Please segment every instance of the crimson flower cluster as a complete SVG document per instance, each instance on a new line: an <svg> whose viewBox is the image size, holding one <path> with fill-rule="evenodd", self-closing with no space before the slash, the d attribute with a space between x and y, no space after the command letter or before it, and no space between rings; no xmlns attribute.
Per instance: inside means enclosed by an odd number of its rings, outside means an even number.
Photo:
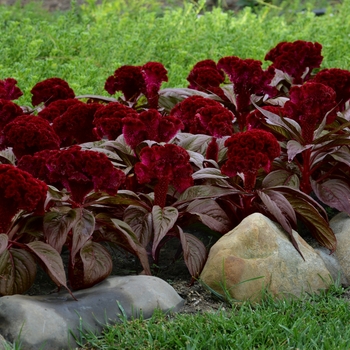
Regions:
<svg viewBox="0 0 350 350"><path fill-rule="evenodd" d="M120 187L125 181L125 174L120 170L115 168L111 162L105 154L93 151L82 150L80 146L71 146L69 149L61 150L55 153L48 158L46 164L49 171L49 179L51 183L61 183L71 194L71 198L76 205L83 204L85 196L93 190L97 192L105 192L111 195L115 195Z"/></svg>
<svg viewBox="0 0 350 350"><path fill-rule="evenodd" d="M273 67L286 73L292 78L292 84L301 84L309 79L313 69L320 67L323 57L321 54L322 45L316 42L315 43L299 40L292 42L280 42L276 47L272 49L266 54L265 59L273 62L272 67Z"/></svg>
<svg viewBox="0 0 350 350"><path fill-rule="evenodd" d="M55 119L61 116L66 112L68 108L74 105L80 104L84 104L80 100L73 98L68 98L70 99L58 100L57 100L51 103L46 107L41 110L37 115L47 120L52 123Z"/></svg>
<svg viewBox="0 0 350 350"><path fill-rule="evenodd" d="M103 138L106 137L110 140L115 140L123 131L123 124L122 119L126 117L137 117L138 113L133 109L118 102L112 102L96 110L94 117L93 123L95 126L95 131L99 138Z"/></svg>
<svg viewBox="0 0 350 350"><path fill-rule="evenodd" d="M158 142L168 142L171 138L175 136L178 131L183 128L183 123L178 118L171 116L163 116L155 109L149 109L135 116L133 115L123 118L123 134L126 142L133 148L134 148L140 143L145 140L152 140Z"/></svg>
<svg viewBox="0 0 350 350"><path fill-rule="evenodd" d="M140 184L149 183L154 179L158 181L155 187L155 197L154 204L163 207L165 206L168 187L171 183L175 189L181 193L189 187L193 185L192 168L189 162L190 158L186 150L174 144L166 144L163 146L156 145L152 147L147 147L143 148L140 154L140 162L135 165L135 173Z"/></svg>
<svg viewBox="0 0 350 350"><path fill-rule="evenodd" d="M231 122L234 118L233 114L225 108L217 101L197 95L193 95L176 104L170 112L170 115L180 119L184 125L184 132L195 134L208 134L214 136L210 131L221 134L222 132L218 126L220 121L220 117L210 125L208 118L214 114L217 116L221 113L223 114L222 121L230 118ZM213 107L207 115L205 110L210 107ZM221 138L223 136L216 136Z"/></svg>
<svg viewBox="0 0 350 350"><path fill-rule="evenodd" d="M43 214L44 208L44 204L47 194L47 185L43 182L35 178L28 173L12 165L4 164L0 164L0 233L7 232L11 225L12 220L19 210L23 210L27 212L34 212L37 214Z"/></svg>
<svg viewBox="0 0 350 350"><path fill-rule="evenodd" d="M23 114L23 112L21 108L16 104L9 100L5 99L0 99L0 132L2 131L5 126L6 125L17 117Z"/></svg>
<svg viewBox="0 0 350 350"><path fill-rule="evenodd" d="M315 128L321 122L328 112L330 112L327 117L326 123L331 123L336 119L337 104L335 91L330 87L320 83L308 82L300 86L293 86L290 90L290 100L285 103L284 110L287 116L297 121L300 125L302 129L302 136L306 144L313 141Z"/></svg>
<svg viewBox="0 0 350 350"><path fill-rule="evenodd" d="M70 106L60 117L53 120L52 126L59 137L61 141L61 147L70 146L70 145L88 142L96 141L100 138L94 133L94 127L93 123L95 114L103 105L96 103L87 104L83 103L78 103Z"/></svg>
<svg viewBox="0 0 350 350"><path fill-rule="evenodd" d="M17 82L18 81L12 78L7 78L3 80L0 80L0 99L9 100L15 100L22 96L23 92L16 86Z"/></svg>
<svg viewBox="0 0 350 350"><path fill-rule="evenodd" d="M123 93L125 100L134 102L141 94L145 95L148 101L149 108L157 108L159 96L158 93L162 83L163 82L168 82L167 71L162 63L156 62L149 62L142 66L135 66L125 65L117 69L112 76L108 77L105 83L105 90L112 95L119 91Z"/></svg>
<svg viewBox="0 0 350 350"><path fill-rule="evenodd" d="M246 123L245 119L250 110L251 102L250 98L252 94L259 95L263 95L267 94L271 97L275 96L278 92L276 88L270 85L275 74L274 68L270 67L266 70L262 70L262 62L258 60L248 59L244 59L234 56L228 56L220 59L217 65L219 69L221 69L226 73L233 84L233 88L236 98L237 117L240 130L244 130Z"/></svg>
<svg viewBox="0 0 350 350"><path fill-rule="evenodd" d="M55 78L50 78L45 80L38 83L33 87L31 91L32 95L32 105L36 106L42 103L46 106L57 100L63 100L73 98L75 97L75 93L70 87L68 83L64 79L53 77Z"/></svg>
<svg viewBox="0 0 350 350"><path fill-rule="evenodd" d="M244 173L244 186L247 191L252 191L255 185L257 173L260 168L264 168L266 172L270 171L271 164L274 159L280 155L281 150L278 142L274 135L266 131L258 129L253 129L234 134L225 141L225 145L228 149L227 154L227 160L221 168L222 173L231 177L237 175L237 173Z"/></svg>
<svg viewBox="0 0 350 350"><path fill-rule="evenodd" d="M320 83L326 85L330 87L335 91L336 95L336 100L339 105L339 109L342 111L344 110L345 104L350 98L350 71L336 68L332 68L328 69L324 69L319 71L314 77L311 81L313 82Z"/></svg>
<svg viewBox="0 0 350 350"><path fill-rule="evenodd" d="M3 133L0 148L13 147L13 151L17 159L19 159L23 156L29 154L33 154L39 151L48 149L51 150L59 149L61 141L48 121L36 116L30 115L22 115L17 117L3 128Z"/></svg>

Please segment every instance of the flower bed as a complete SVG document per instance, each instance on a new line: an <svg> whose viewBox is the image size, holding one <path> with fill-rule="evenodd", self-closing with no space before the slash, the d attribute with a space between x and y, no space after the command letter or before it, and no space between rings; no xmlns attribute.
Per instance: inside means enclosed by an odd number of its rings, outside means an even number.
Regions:
<svg viewBox="0 0 350 350"><path fill-rule="evenodd" d="M265 59L272 62L264 71L261 61L230 56L221 58L218 62L208 59L197 63L187 77L188 88L161 89L161 84L167 80L167 70L160 62L149 62L142 66L122 66L106 79L105 90L114 97L91 95L77 96L65 80L55 77L39 82L31 90L33 107L21 107L12 101L23 95L15 79L9 78L0 81L0 221L0 294L5 295L24 292L34 283L38 262L55 283L70 290L90 287L106 278L112 271L112 259L102 242L115 245L138 257L146 274L152 274L151 266L157 266L161 249L171 239L178 239L181 244L183 258L192 277L197 278L206 262L207 250L203 242L190 232L192 226L199 223L215 234L225 234L252 213L259 212L277 222L289 233L293 245L301 253L291 233L302 222L314 238L332 252L336 249L336 239L329 225L325 206L350 213L349 165L349 125L350 72L342 69L320 69L322 44L300 41L282 42L268 52ZM68 275L67 280L61 256L63 248L69 250Z"/></svg>

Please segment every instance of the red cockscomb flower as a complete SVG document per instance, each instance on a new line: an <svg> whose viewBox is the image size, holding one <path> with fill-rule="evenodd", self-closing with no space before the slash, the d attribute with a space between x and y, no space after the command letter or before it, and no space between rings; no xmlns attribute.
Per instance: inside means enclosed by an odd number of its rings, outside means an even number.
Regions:
<svg viewBox="0 0 350 350"><path fill-rule="evenodd" d="M18 81L12 78L7 78L3 80L0 80L0 99L9 100L13 100L17 99L24 94L23 93L16 85Z"/></svg>
<svg viewBox="0 0 350 350"><path fill-rule="evenodd" d="M161 63L157 62L149 62L142 66L132 66L126 65L117 69L112 76L108 77L105 84L105 90L112 95L119 91L123 93L125 100L130 101L136 101L141 94L144 94L148 100L149 108L157 108L159 96L158 92L163 81L168 82L167 71Z"/></svg>
<svg viewBox="0 0 350 350"><path fill-rule="evenodd" d="M45 150L34 153L33 155L23 155L17 163L18 168L25 171L29 173L34 177L43 181L47 184L53 185L49 177L49 171L47 167L47 162L50 156L57 154L60 150Z"/></svg>
<svg viewBox="0 0 350 350"><path fill-rule="evenodd" d="M68 149L62 150L51 156L47 161L47 166L50 172L49 177L52 183L60 182L71 194L72 198L76 205L82 204L86 195L92 191L97 191L105 192L111 195L115 195L119 187L125 182L125 174L120 170L115 168L111 162L105 154L93 151L81 150L80 146L73 146Z"/></svg>
<svg viewBox="0 0 350 350"><path fill-rule="evenodd" d="M11 165L4 164L0 164L0 232L4 233L7 232L10 227L12 219L19 210L23 210L27 212L35 212L39 214L43 214L44 208L43 206L47 195L47 185L43 182L34 178L32 175Z"/></svg>
<svg viewBox="0 0 350 350"><path fill-rule="evenodd" d="M0 132L1 132L5 125L12 121L17 117L23 114L23 110L16 104L11 101L4 99L0 99Z"/></svg>
<svg viewBox="0 0 350 350"><path fill-rule="evenodd" d="M244 173L244 185L246 190L250 191L254 189L257 173L260 168L264 168L266 172L270 171L271 162L280 155L280 146L274 135L267 131L256 129L246 131L234 134L228 139L226 140L225 145L228 149L227 156L227 160L221 169L222 173L229 176L234 176L238 173Z"/></svg>
<svg viewBox="0 0 350 350"><path fill-rule="evenodd" d="M155 108L141 112L138 116L127 117L123 119L123 134L126 142L133 148L134 148L140 143L145 140L152 140L158 142L167 142L183 127L183 123L178 118L171 116L162 116Z"/></svg>
<svg viewBox="0 0 350 350"><path fill-rule="evenodd" d="M314 68L319 68L324 57L321 55L322 45L316 42L315 43L298 40L293 42L282 42L272 49L266 54L265 59L273 62L272 67L280 70L288 74L292 79L292 84L301 84L309 79Z"/></svg>
<svg viewBox="0 0 350 350"><path fill-rule="evenodd" d="M76 97L74 92L66 81L62 79L54 77L55 78L50 78L40 82L35 85L30 92L32 93L32 105L36 106L42 103L46 106L57 100L63 100L70 99Z"/></svg>
<svg viewBox="0 0 350 350"><path fill-rule="evenodd" d="M122 134L123 124L122 119L126 117L137 117L138 113L133 109L122 104L118 102L112 102L97 110L94 116L93 124L95 125L96 131L100 138L106 137L110 140L115 140L118 136Z"/></svg>
<svg viewBox="0 0 350 350"><path fill-rule="evenodd" d="M290 101L287 101L284 106L284 111L288 117L297 121L302 126L302 136L306 143L311 143L314 137L313 137L316 126L319 125L327 113L330 112L327 117L327 123L332 123L336 117L336 94L333 89L323 84L312 82L308 82L301 86L293 86L290 90Z"/></svg>
<svg viewBox="0 0 350 350"><path fill-rule="evenodd" d="M228 76L233 85L233 89L235 94L236 99L237 117L240 130L244 130L246 122L245 117L250 110L251 100L250 102L251 95L263 95L267 94L271 97L275 96L278 92L276 88L270 85L275 73L274 68L270 67L267 71L262 69L262 62L258 60L248 59L241 59L235 56L228 56L220 59L217 65L218 68L223 70Z"/></svg>
<svg viewBox="0 0 350 350"><path fill-rule="evenodd" d="M196 95L189 97L178 103L174 107L170 112L170 115L175 117L181 120L184 125L184 132L188 132L194 134L206 134L206 128L201 122L199 117L196 117L199 109L213 106L214 107L223 108L223 106L218 102L214 100L200 96Z"/></svg>
<svg viewBox="0 0 350 350"><path fill-rule="evenodd" d="M69 107L66 111L61 117L54 119L52 126L55 131L61 140L61 147L69 146L78 143L78 144L82 143L95 141L99 139L95 134L93 130L94 128L93 122L95 113L101 108L104 107L100 104L96 103L87 104L84 103L80 104L76 104Z"/></svg>
<svg viewBox="0 0 350 350"><path fill-rule="evenodd" d="M140 154L141 161L135 165L135 171L139 183L148 183L154 179L158 180L154 190L155 192L155 197L154 204L164 208L166 201L166 196L169 184L172 184L177 191L182 192L192 185L193 185L192 168L189 162L190 158L186 150L174 144L166 144L163 146L156 145L152 147L147 147L143 148Z"/></svg>
<svg viewBox="0 0 350 350"><path fill-rule="evenodd" d="M49 123L49 122L39 117L30 115L23 115L16 118L5 126L3 130L3 138L2 147L13 147L13 151L18 160L23 156L29 154L33 154L39 151L47 149L48 150L52 150L59 149L60 145L60 141L59 138Z"/></svg>
<svg viewBox="0 0 350 350"><path fill-rule="evenodd" d="M83 104L80 100L72 98L68 98L70 99L61 100L57 100L51 103L46 107L39 112L38 115L39 116L49 121L50 122L52 122L57 118L61 116L66 112L68 108L74 105Z"/></svg>
<svg viewBox="0 0 350 350"><path fill-rule="evenodd" d="M332 88L336 93L336 100L339 104L339 108L342 112L344 110L345 104L350 98L350 71L342 69L334 68L329 69L324 69L318 72L310 82L314 82L323 84Z"/></svg>

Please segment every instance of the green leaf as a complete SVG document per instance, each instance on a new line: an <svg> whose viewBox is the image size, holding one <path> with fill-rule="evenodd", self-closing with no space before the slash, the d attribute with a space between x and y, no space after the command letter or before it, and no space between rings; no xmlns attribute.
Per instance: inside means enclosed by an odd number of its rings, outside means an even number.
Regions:
<svg viewBox="0 0 350 350"><path fill-rule="evenodd" d="M131 227L123 221L116 219L112 218L111 221L121 234L123 234L128 243L132 249L138 257L144 269L145 274L150 275L151 275L151 273L148 259L148 255L144 247L142 247Z"/></svg>
<svg viewBox="0 0 350 350"><path fill-rule="evenodd" d="M297 154L301 153L304 151L313 147L313 145L309 144L304 146L302 145L297 141L293 140L289 140L287 143L287 148L288 160L289 162L293 161L293 160Z"/></svg>
<svg viewBox="0 0 350 350"><path fill-rule="evenodd" d="M1 233L0 236L0 255L7 249L8 245L8 238L7 234Z"/></svg>
<svg viewBox="0 0 350 350"><path fill-rule="evenodd" d="M197 238L193 235L188 233L184 233L181 228L177 226L183 251L184 259L186 265L192 277L195 278L199 276L204 266L207 259L207 251L205 245Z"/></svg>
<svg viewBox="0 0 350 350"><path fill-rule="evenodd" d="M107 278L110 274L113 267L113 263L110 255L107 249L106 249L101 245L90 240L85 243L85 244L81 249L79 254L76 257L75 265L70 279L72 286L75 290L84 288L88 288L102 281Z"/></svg>
<svg viewBox="0 0 350 350"><path fill-rule="evenodd" d="M61 207L59 211L54 211L46 213L44 217L43 229L46 240L46 242L56 249L58 253L61 253L63 245L65 244L69 231L71 230L75 222L76 218L76 211L69 208L70 207ZM67 210L62 210L64 208Z"/></svg>
<svg viewBox="0 0 350 350"><path fill-rule="evenodd" d="M181 133L181 135L177 134L177 138L181 138L177 145L189 151L197 152L205 156L207 147L212 138L212 136L207 135L199 134Z"/></svg>
<svg viewBox="0 0 350 350"><path fill-rule="evenodd" d="M73 297L75 299L70 290L67 286L66 281L66 276L62 259L59 253L52 247L48 244L40 241L35 241L25 245L41 260L47 271L50 277L53 281L58 287L62 286L67 289L67 290Z"/></svg>
<svg viewBox="0 0 350 350"><path fill-rule="evenodd" d="M143 205L143 204L139 197L134 193L130 191L123 191L126 193L122 193L120 190L116 195L112 196L103 196L99 198L94 199L93 202L88 205L95 204L106 206L111 206L132 205L139 206ZM90 200L90 197L87 199Z"/></svg>
<svg viewBox="0 0 350 350"><path fill-rule="evenodd" d="M226 196L233 194L237 194L239 191L235 189L231 188L218 187L214 186L203 185L191 186L180 195L178 199L172 206L178 206L184 203L192 201L196 199L215 198Z"/></svg>
<svg viewBox="0 0 350 350"><path fill-rule="evenodd" d="M185 211L198 216L201 222L212 230L222 233L226 233L232 228L231 221L223 210L214 199L205 199L203 200L195 200L188 205L187 210Z"/></svg>
<svg viewBox="0 0 350 350"><path fill-rule="evenodd" d="M311 180L311 185L313 190L318 198L325 204L340 211L350 214L350 189L349 185L345 182L339 179L329 179L320 184L313 180Z"/></svg>
<svg viewBox="0 0 350 350"><path fill-rule="evenodd" d="M216 168L204 168L202 169L201 169L192 174L192 176L194 180L203 179L209 179L207 178L216 179L225 179L229 178L229 177L221 173L221 170Z"/></svg>
<svg viewBox="0 0 350 350"><path fill-rule="evenodd" d="M153 237L153 229L152 214L147 210L141 207L137 206L129 206L124 213L123 221L130 226L137 237L139 241L143 247L147 247L147 246Z"/></svg>
<svg viewBox="0 0 350 350"><path fill-rule="evenodd" d="M155 260L155 255L157 247L160 242L173 227L178 217L178 210L173 207L166 207L162 208L156 204L152 209L152 216L154 235L152 249L152 255Z"/></svg>
<svg viewBox="0 0 350 350"><path fill-rule="evenodd" d="M31 253L23 249L11 248L8 251L7 249L0 254L0 295L5 295L22 294L30 288L34 282L37 271L37 266L35 260L31 254Z"/></svg>
<svg viewBox="0 0 350 350"><path fill-rule="evenodd" d="M281 169L273 171L266 175L262 182L262 187L264 188L268 188L276 186L287 186L298 189L300 184L299 177L295 174L283 169Z"/></svg>
<svg viewBox="0 0 350 350"><path fill-rule="evenodd" d="M93 214L89 211L83 208L72 209L76 212L76 217L72 226L72 240L71 255L71 259L74 263L75 256L84 244L89 240L93 233L95 228L95 219Z"/></svg>

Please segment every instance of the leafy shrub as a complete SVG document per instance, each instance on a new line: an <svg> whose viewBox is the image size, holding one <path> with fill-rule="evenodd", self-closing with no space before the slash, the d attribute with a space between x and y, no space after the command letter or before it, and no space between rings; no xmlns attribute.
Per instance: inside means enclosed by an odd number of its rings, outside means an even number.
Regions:
<svg viewBox="0 0 350 350"><path fill-rule="evenodd" d="M55 283L70 290L90 287L109 276L113 262L103 243L116 245L138 257L146 274L151 274L150 263L158 264L160 251L169 239L178 239L190 274L195 279L200 273L206 260L207 252L203 243L188 231L192 224L199 223L213 232L223 235L249 215L257 211L277 222L289 233L293 245L301 253L291 233L301 221L317 241L332 252L336 249L336 239L330 227L324 205L350 214L349 159L349 72L341 69L324 69L317 72L322 61L321 44L299 41L280 43L266 54L266 59L273 62L264 70L260 61L232 56L197 62L188 76L189 88L161 88L162 82L167 81L167 71L160 62L149 62L142 66L122 66L106 79L105 88L112 95L118 92L119 97L92 95L77 96L67 83L56 77L37 83L32 89L34 109L21 108L12 101L21 94L12 78L1 81L0 119L1 160L0 245L0 291L1 295L25 292L35 280L37 262L41 264ZM61 254L64 247L69 251L67 282Z"/></svg>

